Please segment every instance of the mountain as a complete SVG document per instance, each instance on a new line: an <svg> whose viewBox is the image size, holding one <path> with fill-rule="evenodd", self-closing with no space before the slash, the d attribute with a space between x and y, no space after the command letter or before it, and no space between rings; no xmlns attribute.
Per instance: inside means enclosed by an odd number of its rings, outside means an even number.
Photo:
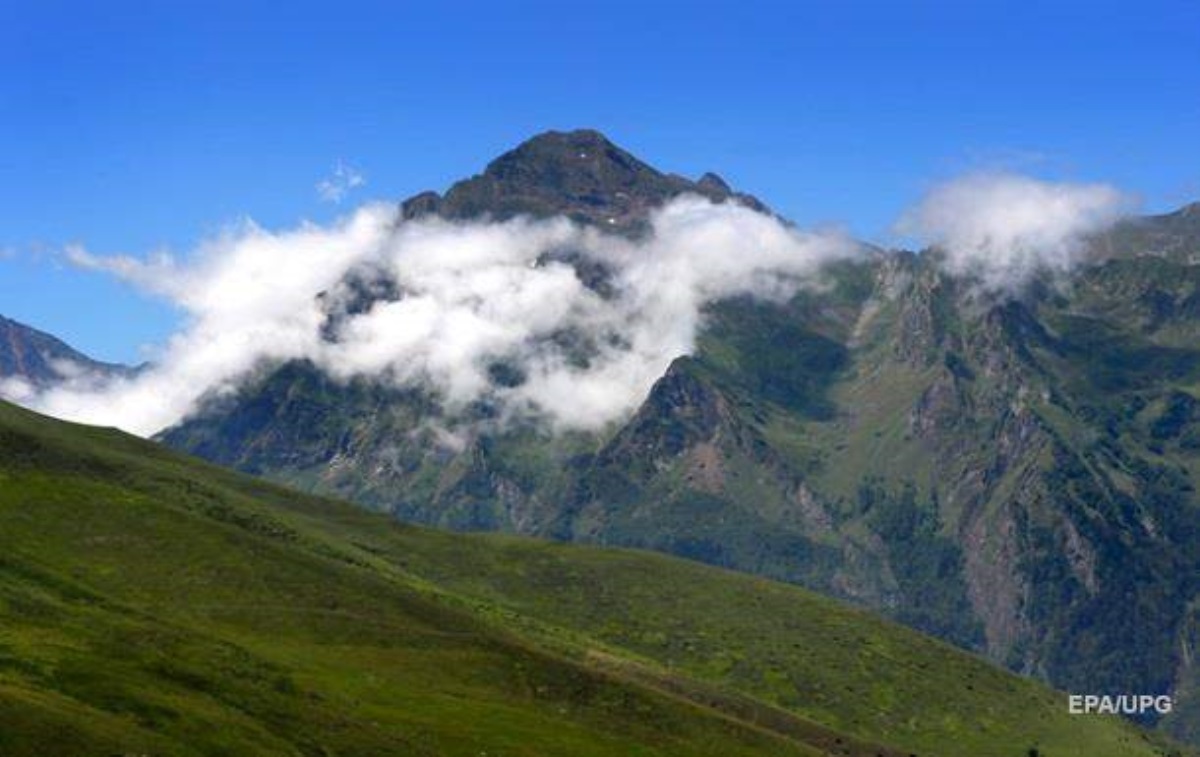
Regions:
<svg viewBox="0 0 1200 757"><path fill-rule="evenodd" d="M411 521L464 530L501 530L591 543L649 548L802 585L858 604L1071 691L1171 693L1177 706L1159 725L1200 744L1200 499L1200 213L1192 206L1168 215L1133 219L1091 240L1089 261L1066 282L1039 278L1017 296L986 294L971 279L947 274L936 252L879 251L827 267L823 287L802 291L786 303L737 297L710 304L696 354L677 359L629 420L604 432L558 434L528 424L487 430L448 446L434 429L447 418L431 393L364 381L336 383L308 363L292 362L266 371L160 436L170 446L316 492L336 494ZM450 218L560 213L624 235L642 233L645 212L686 186L632 158L593 132L537 136L440 197L406 202L401 214L438 213ZM575 260L580 280L593 280L585 261ZM714 199L743 202L727 192Z"/></svg>
<svg viewBox="0 0 1200 757"><path fill-rule="evenodd" d="M508 536L458 535L409 526L341 502L306 496L199 462L118 432L57 422L0 402L0 725L0 752L10 757L129 754L182 755L886 755L1193 755L1117 717L1068 715L1065 696L917 633L795 587L649 553L562 545Z"/></svg>
<svg viewBox="0 0 1200 757"><path fill-rule="evenodd" d="M752 196L734 192L718 175L709 172L695 182L674 174L663 174L617 146L593 129L567 132L548 132L529 140L491 162L481 174L453 185L443 196L428 190L401 203L401 216L407 220L431 213L450 219L469 219L487 216L500 221L520 214L536 217L564 216L603 228L627 232L640 230L649 210L680 194L695 193L717 202L733 199L761 211L766 208Z"/></svg>
<svg viewBox="0 0 1200 757"><path fill-rule="evenodd" d="M42 387L64 379L84 374L103 376L130 371L128 367L92 360L55 337L23 324L0 316L0 379L19 379L35 387Z"/></svg>

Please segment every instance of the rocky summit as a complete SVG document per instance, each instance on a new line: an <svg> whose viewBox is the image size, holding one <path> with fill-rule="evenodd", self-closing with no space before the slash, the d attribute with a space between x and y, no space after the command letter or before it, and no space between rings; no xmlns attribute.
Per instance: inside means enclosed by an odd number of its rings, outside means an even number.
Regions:
<svg viewBox="0 0 1200 757"><path fill-rule="evenodd" d="M1134 219L1090 240L1088 262L1066 279L1037 279L1017 294L982 294L972 280L947 273L934 252L879 251L828 267L826 285L781 302L736 298L710 304L696 352L675 361L631 419L603 432L556 435L532 425L486 427L452 445L438 443L430 421L449 421L430 391L365 382L337 383L302 361L278 365L161 435L167 445L308 489L341 495L406 520L466 530L502 530L587 542L645 547L807 586L867 607L1071 691L1173 694L1176 706L1158 725L1200 743L1200 498L1200 216L1192 205L1173 214ZM602 230L639 234L651 209L684 192L767 210L711 173L695 182L653 169L592 130L540 135L496 159L478 176L404 202L403 219L434 213L449 219L564 215Z"/></svg>
<svg viewBox="0 0 1200 757"><path fill-rule="evenodd" d="M404 219L433 213L449 219L471 219L485 217L504 220L521 214L536 217L565 216L579 222L620 231L639 230L650 210L681 194L694 193L718 202L734 199L758 210L766 208L752 196L736 193L720 178L711 172L695 181L654 169L591 129L566 132L549 131L529 140L491 162L481 174L456 183L443 195L426 191L403 202L401 210Z"/></svg>

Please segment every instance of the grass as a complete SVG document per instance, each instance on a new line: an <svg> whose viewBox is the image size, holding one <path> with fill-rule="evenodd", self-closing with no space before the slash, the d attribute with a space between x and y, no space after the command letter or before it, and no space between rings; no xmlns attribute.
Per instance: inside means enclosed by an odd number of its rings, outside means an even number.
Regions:
<svg viewBox="0 0 1200 757"><path fill-rule="evenodd" d="M1028 755L1144 755L1168 753L1153 737L1118 719L1068 717L1063 696L933 640L796 588L644 552L573 547L508 537L455 535L409 527L343 503L302 495L189 459L114 431L68 425L0 404L0 754L7 755L603 755Z"/></svg>

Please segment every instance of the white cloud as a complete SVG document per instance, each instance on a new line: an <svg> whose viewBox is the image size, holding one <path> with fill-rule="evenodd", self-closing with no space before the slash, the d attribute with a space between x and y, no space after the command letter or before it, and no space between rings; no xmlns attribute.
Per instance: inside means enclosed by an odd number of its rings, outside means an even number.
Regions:
<svg viewBox="0 0 1200 757"><path fill-rule="evenodd" d="M309 226L276 234L246 223L209 242L185 263L161 254L145 262L127 257L97 257L75 247L68 256L76 264L107 271L177 304L190 315L190 323L167 342L154 366L133 377L115 379L102 389L65 385L42 394L30 403L48 414L150 434L181 420L208 393L229 391L258 368L303 357L338 379L363 376L407 386L420 384L434 388L451 412L481 398L494 399L505 417L538 415L557 428L596 428L631 413L672 360L693 350L704 303L735 294L784 298L813 280L823 262L854 253L856 246L838 235L805 234L743 207L690 197L676 200L651 216L653 233L639 242L578 227L565 220L453 223L434 218L394 225L394 207L370 206L329 227ZM611 292L603 296L585 286L571 266L546 254L571 251L609 268ZM345 307L356 296L346 277L385 277L403 295L376 301L368 310ZM519 385L498 386L489 371L500 360L526 377ZM562 337L566 333L591 346L584 363ZM331 310L341 313L331 340L327 319Z"/></svg>
<svg viewBox="0 0 1200 757"><path fill-rule="evenodd" d="M335 165L330 176L323 179L316 184L316 189L322 201L338 204L353 190L366 184L365 175L357 169L339 160Z"/></svg>
<svg viewBox="0 0 1200 757"><path fill-rule="evenodd" d="M943 251L945 266L952 274L977 276L988 289L1010 291L1020 287L1038 270L1065 273L1081 262L1087 237L1112 225L1133 206L1131 199L1109 185L1047 182L1023 176L1001 173L971 174L937 186L899 222L897 229Z"/></svg>
<svg viewBox="0 0 1200 757"><path fill-rule="evenodd" d="M0 377L0 397L12 402L23 404L35 402L38 396L37 390L29 381L17 376Z"/></svg>
<svg viewBox="0 0 1200 757"><path fill-rule="evenodd" d="M246 223L203 246L191 262L184 264L162 255L146 263L125 257L99 258L77 248L67 254L75 263L105 270L176 303L189 314L189 325L169 339L154 365L136 376L114 378L101 390L83 390L71 384L56 387L39 396L32 406L48 414L84 422L115 426L147 435L178 421L206 391L227 391L263 361L280 361L315 354L319 349L318 329L323 317L314 294L333 286L346 270L384 241L393 209L383 205L364 208L348 219L326 228L309 225L276 235Z"/></svg>

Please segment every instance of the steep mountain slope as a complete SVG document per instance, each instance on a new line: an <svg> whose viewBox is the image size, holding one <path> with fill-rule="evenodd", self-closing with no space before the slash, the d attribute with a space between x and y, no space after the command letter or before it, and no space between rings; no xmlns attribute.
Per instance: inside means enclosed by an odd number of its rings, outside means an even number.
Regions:
<svg viewBox="0 0 1200 757"><path fill-rule="evenodd" d="M851 354L823 397L837 410L824 414L799 405L823 396L803 389L765 403L762 389L746 392L747 366L768 364L760 357L730 362L723 352L761 354L762 315L714 319L711 347L696 358L729 407L742 407L740 433L766 449L755 472L780 468L800 480L791 507L774 505L731 476L715 491L709 524L732 509L718 500L761 504L755 514L775 518L779 533L790 529L837 548L839 559L810 552L786 564L793 580L813 581L797 567L830 564L827 587L889 611L894 617L1076 690L1176 692L1180 705L1167 724L1181 734L1196 735L1194 645L1200 556L1194 483L1196 457L1185 440L1193 420L1190 402L1199 364L1195 338L1146 333L1154 314L1106 316L1100 308L1127 300L1116 288L1147 288L1130 274L1114 275L1108 263L1084 273L1069 296L1050 290L1022 301L988 302L941 274L929 259L899 257L878 268L876 292L865 302L850 333L827 332ZM719 528L712 551L696 556L777 575L780 559L766 563ZM657 471L644 492L689 470L703 440L642 464ZM697 497L696 486L673 486L641 500L659 512L671 506L668 496ZM1172 271L1174 301L1189 297L1191 271ZM667 428L680 411L665 408L643 427ZM736 455L725 452L717 464L736 471ZM654 449L654 436L629 445L635 450Z"/></svg>
<svg viewBox="0 0 1200 757"><path fill-rule="evenodd" d="M448 443L435 428L447 419L431 393L364 382L336 383L302 362L274 367L162 436L172 446L316 491L336 493L409 520L467 530L506 530L580 541L650 548L805 585L883 611L893 618L1075 691L1174 693L1177 710L1162 725L1200 742L1200 675L1194 661L1200 618L1200 538L1196 492L1200 377L1200 233L1195 205L1173 214L1133 220L1090 242L1093 256L1069 281L1039 280L1016 296L988 294L971 281L946 274L936 253L870 252L827 269L821 288L802 291L787 303L738 298L710 304L696 354L676 361L628 422L600 433L554 436L535 426L494 427ZM560 213L622 233L639 234L646 209L680 191L700 191L651 169L591 132L538 137L493 163L485 174L453 187L446 197L409 201L403 215L434 211L452 218ZM585 261L574 260L581 281L597 279ZM388 288L363 286L364 304Z"/></svg>
<svg viewBox="0 0 1200 757"><path fill-rule="evenodd" d="M0 380L10 378L23 380L34 387L40 387L69 377L85 374L107 375L116 372L129 371L126 367L92 360L55 337L23 324L0 316Z"/></svg>
<svg viewBox="0 0 1200 757"><path fill-rule="evenodd" d="M508 537L460 536L407 527L355 507L293 493L185 458L114 431L62 424L0 403L0 751L7 755L104 754L648 754L1026 755L1125 755L1184 754L1116 717L1067 715L1062 696L931 639L796 588L651 554L562 546Z"/></svg>

